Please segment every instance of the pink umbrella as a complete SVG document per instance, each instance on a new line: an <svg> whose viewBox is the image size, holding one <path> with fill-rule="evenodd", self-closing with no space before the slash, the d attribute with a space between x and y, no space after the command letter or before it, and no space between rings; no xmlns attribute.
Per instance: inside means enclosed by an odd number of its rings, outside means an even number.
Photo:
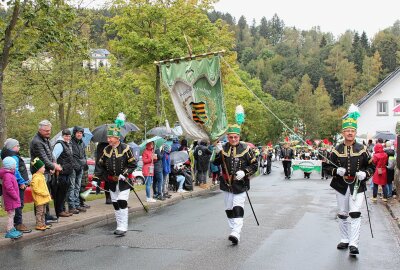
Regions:
<svg viewBox="0 0 400 270"><path fill-rule="evenodd" d="M400 113L400 104L398 105L393 108L393 112L395 112Z"/></svg>

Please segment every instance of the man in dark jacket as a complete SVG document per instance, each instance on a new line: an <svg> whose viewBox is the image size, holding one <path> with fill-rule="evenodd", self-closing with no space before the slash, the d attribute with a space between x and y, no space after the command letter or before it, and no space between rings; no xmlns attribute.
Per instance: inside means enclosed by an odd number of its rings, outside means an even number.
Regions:
<svg viewBox="0 0 400 270"><path fill-rule="evenodd" d="M359 242L361 222L361 213L360 209L363 204L365 194L363 194L366 189L366 182L374 173L375 168L370 160L371 158L366 146L356 142L355 138L357 131L357 116L352 117L350 113L349 116L342 121L342 134L344 138L344 142L336 146L331 155L331 174L334 175L330 185L336 192L336 197L339 211L337 216L338 218L341 237L340 243L337 245L337 249L349 249L350 255L354 256L360 253L358 247Z"/></svg>
<svg viewBox="0 0 400 270"><path fill-rule="evenodd" d="M210 160L212 153L208 148L207 146L207 142L205 141L201 141L194 151L195 166L196 172L196 180L199 184L201 188L207 188L207 174L209 167Z"/></svg>
<svg viewBox="0 0 400 270"><path fill-rule="evenodd" d="M82 139L84 135L84 129L76 125L73 129L71 143L72 147L73 159L73 168L72 172L70 176L70 186L68 192L68 200L69 212L73 214L77 214L80 212L86 212L86 208L81 207L80 203L79 194L81 186L81 182L83 174L83 170L86 163L86 158L85 147L83 143Z"/></svg>
<svg viewBox="0 0 400 270"><path fill-rule="evenodd" d="M244 204L246 197L246 191L250 189L250 176L256 172L258 166L256 158L253 152L247 144L240 141L240 133L241 129L239 125L230 125L227 132L228 142L225 144L217 155L214 161L214 165L222 167L222 171L223 181L220 181L220 189L224 192L225 211L228 218L228 222L231 229L231 232L228 238L235 246L240 240L240 234L243 226Z"/></svg>
<svg viewBox="0 0 400 270"><path fill-rule="evenodd" d="M164 200L166 199L163 196L162 190L163 182L163 170L162 159L163 155L160 150L161 149L157 149L153 152L157 155L157 159L154 163L154 175L153 188L153 192L155 199Z"/></svg>
<svg viewBox="0 0 400 270"><path fill-rule="evenodd" d="M71 213L67 213L64 208L64 204L70 184L70 176L73 170L73 160L72 147L70 142L71 140L71 132L68 128L62 131L62 140L58 140L55 145L53 150L53 154L57 161L57 163L61 165L62 169L59 173L57 180L57 188L53 199L56 213L57 217L68 217L72 215Z"/></svg>
<svg viewBox="0 0 400 270"><path fill-rule="evenodd" d="M285 143L284 146L281 151L281 157L284 170L285 178L286 179L290 179L291 177L291 165L292 161L290 161L294 158L294 154L293 149L292 150L289 146L289 143Z"/></svg>
<svg viewBox="0 0 400 270"><path fill-rule="evenodd" d="M26 166L24 160L20 157L19 152L20 147L19 142L15 139L9 138L4 142L4 147L1 152L1 159L8 157L12 157L16 162L17 166L15 172L16 179L19 187L19 192L21 207L15 209L14 223L14 227L19 231L26 233L30 233L32 230L26 227L23 223L23 219L22 215L24 204L24 193L29 181L29 178Z"/></svg>
<svg viewBox="0 0 400 270"><path fill-rule="evenodd" d="M62 170L61 166L55 162L55 159L52 154L52 147L49 140L51 133L52 124L47 120L42 120L39 124L38 132L33 138L30 144L30 150L31 162L37 158L44 162L45 166L45 172L44 174L48 188L52 195L54 195L56 188L56 184L55 173ZM45 218L48 223L58 219L50 215L49 208L47 204ZM32 166L31 167L31 172L34 173Z"/></svg>

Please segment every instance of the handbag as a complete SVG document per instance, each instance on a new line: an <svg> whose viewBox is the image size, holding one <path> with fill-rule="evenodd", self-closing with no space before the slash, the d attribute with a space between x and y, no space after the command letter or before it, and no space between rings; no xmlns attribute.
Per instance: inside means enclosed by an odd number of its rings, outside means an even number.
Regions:
<svg viewBox="0 0 400 270"><path fill-rule="evenodd" d="M382 175L383 173L383 169L381 168L377 168L378 175Z"/></svg>

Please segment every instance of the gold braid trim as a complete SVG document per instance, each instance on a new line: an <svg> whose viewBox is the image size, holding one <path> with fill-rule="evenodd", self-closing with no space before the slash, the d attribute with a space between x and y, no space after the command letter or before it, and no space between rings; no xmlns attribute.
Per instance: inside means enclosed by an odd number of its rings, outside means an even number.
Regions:
<svg viewBox="0 0 400 270"><path fill-rule="evenodd" d="M111 158L113 152L115 152L116 159L117 158L122 157L125 153L129 151L129 149L130 149L128 145L125 145L125 149L120 153L118 153L118 148L115 148L109 147L111 149L109 153L107 153L107 149L108 147L105 147L104 152L103 150L103 155L109 158Z"/></svg>

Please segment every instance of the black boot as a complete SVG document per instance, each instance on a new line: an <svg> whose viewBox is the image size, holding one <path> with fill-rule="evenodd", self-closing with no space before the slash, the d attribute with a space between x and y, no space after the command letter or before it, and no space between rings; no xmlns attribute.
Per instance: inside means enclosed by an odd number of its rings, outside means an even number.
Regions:
<svg viewBox="0 0 400 270"><path fill-rule="evenodd" d="M349 254L353 256L357 255L358 253L359 255L359 251L357 247L353 246L349 246Z"/></svg>
<svg viewBox="0 0 400 270"><path fill-rule="evenodd" d="M341 242L337 245L337 249L343 250L341 249L347 249L349 245L350 244Z"/></svg>
<svg viewBox="0 0 400 270"><path fill-rule="evenodd" d="M104 203L108 204L112 204L112 202L111 197L109 192L105 192L106 202Z"/></svg>

